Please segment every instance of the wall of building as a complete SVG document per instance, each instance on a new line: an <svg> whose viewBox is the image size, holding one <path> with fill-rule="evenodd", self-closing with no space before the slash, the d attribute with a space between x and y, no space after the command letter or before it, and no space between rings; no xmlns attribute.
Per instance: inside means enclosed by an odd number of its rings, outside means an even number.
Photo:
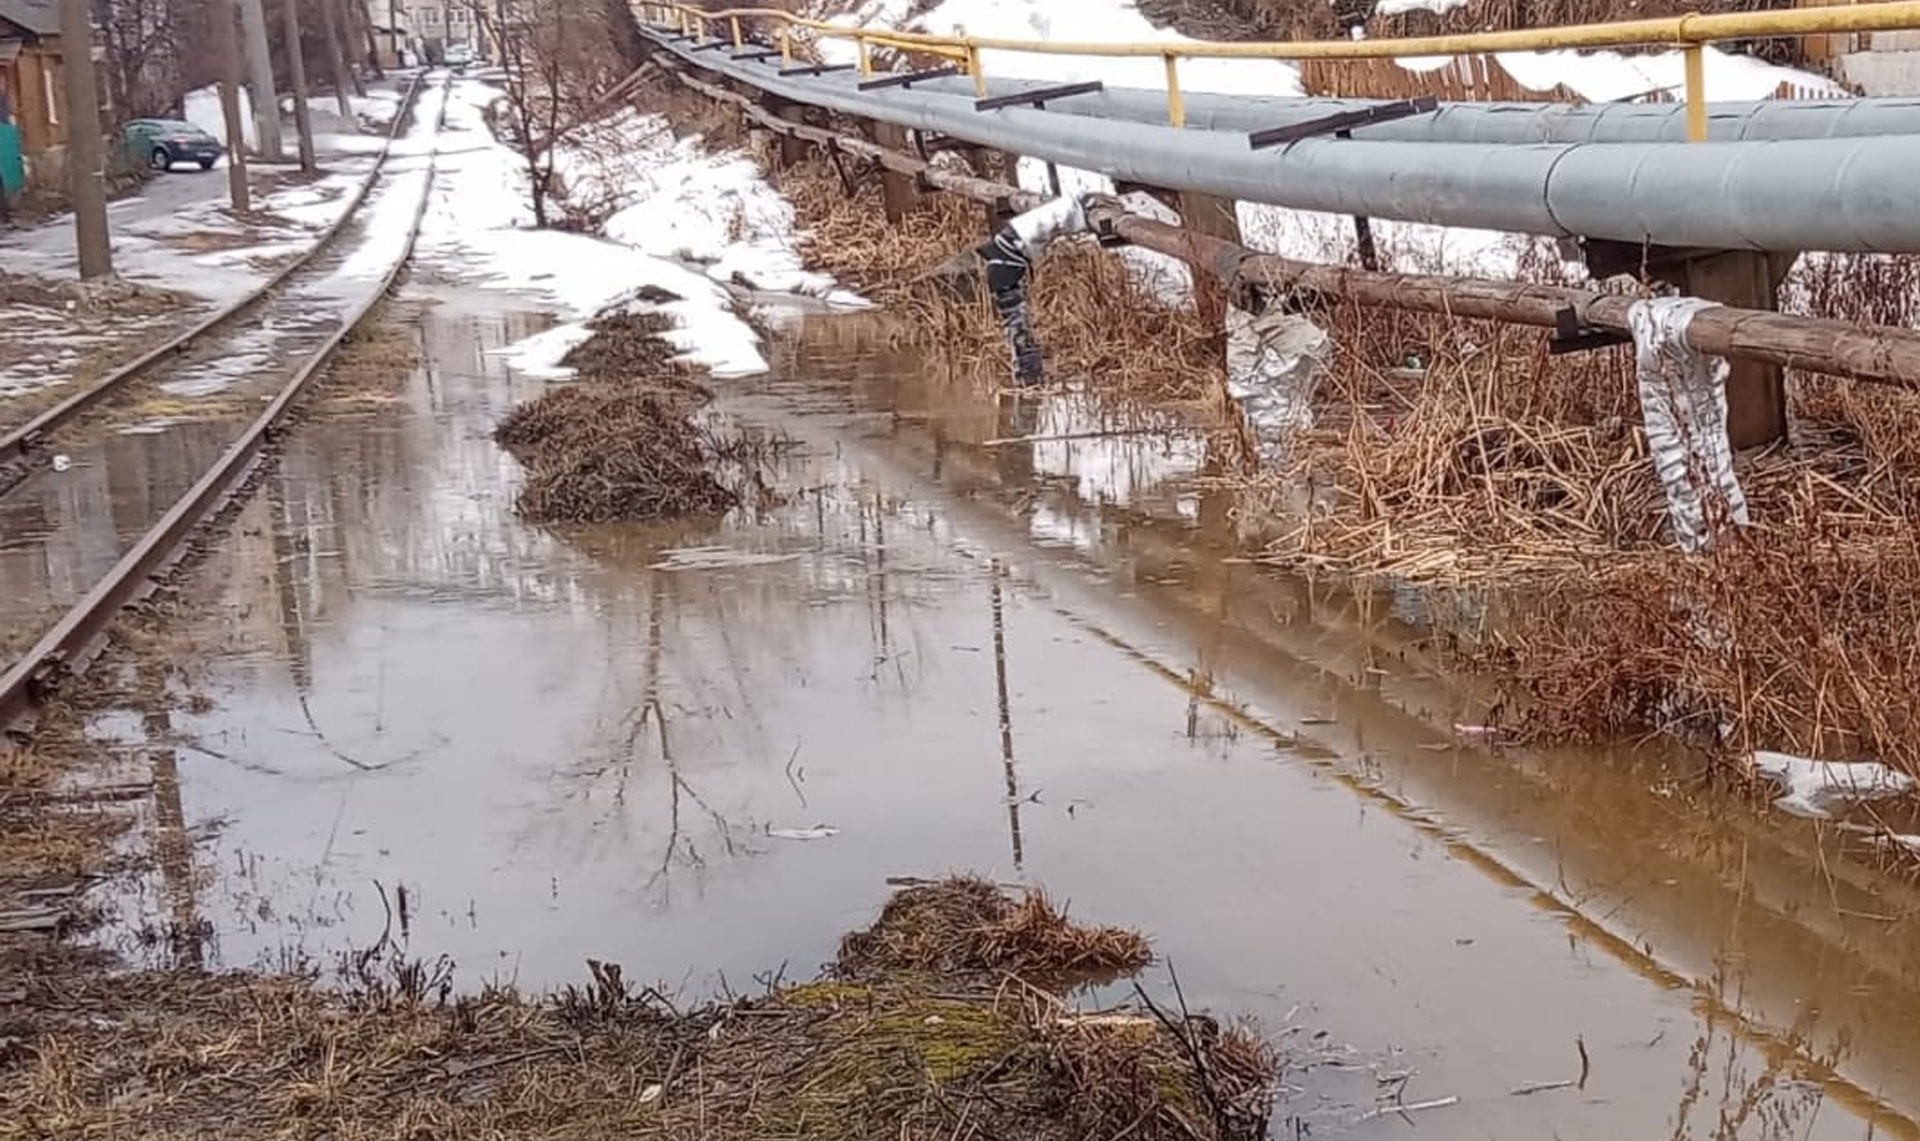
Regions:
<svg viewBox="0 0 1920 1141"><path fill-rule="evenodd" d="M22 132L23 149L30 155L64 144L66 136L63 83L57 47L46 41L24 48L14 62L16 89L15 119Z"/></svg>

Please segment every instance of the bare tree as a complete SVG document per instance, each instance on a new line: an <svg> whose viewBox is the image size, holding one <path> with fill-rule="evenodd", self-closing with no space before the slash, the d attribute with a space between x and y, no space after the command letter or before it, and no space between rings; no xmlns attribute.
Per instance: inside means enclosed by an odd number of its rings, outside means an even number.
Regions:
<svg viewBox="0 0 1920 1141"><path fill-rule="evenodd" d="M101 43L105 52L114 107L122 114L134 118L159 116L172 108L186 87L176 65L181 17L179 0L111 0L100 8Z"/></svg>
<svg viewBox="0 0 1920 1141"><path fill-rule="evenodd" d="M490 11L486 0L466 0L477 21L498 46L507 86L495 126L525 158L531 203L537 226L546 227L555 221L552 201L556 193L555 149L599 112L598 99L622 74L615 42L607 25L604 5L593 0L497 0Z"/></svg>

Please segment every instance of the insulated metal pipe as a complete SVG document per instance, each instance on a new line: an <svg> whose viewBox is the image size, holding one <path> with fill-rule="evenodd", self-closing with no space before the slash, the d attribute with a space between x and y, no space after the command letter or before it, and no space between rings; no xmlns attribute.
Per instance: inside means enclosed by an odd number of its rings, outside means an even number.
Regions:
<svg viewBox="0 0 1920 1141"><path fill-rule="evenodd" d="M1123 181L1299 209L1461 227L1723 249L1920 251L1920 196L1909 191L1911 172L1920 168L1920 135L1727 143L1679 147L1663 143L1423 143L1315 137L1270 150L1251 151L1243 134L1158 126L1019 108L979 113L968 98L929 90L894 88L863 92L840 76L782 77L766 66L662 45L692 64L743 81L773 95L1099 173Z"/></svg>
<svg viewBox="0 0 1920 1141"><path fill-rule="evenodd" d="M1685 104L1445 102L1433 113L1356 128L1352 137L1372 141L1514 143L1581 142L1678 142L1688 138ZM1724 102L1706 104L1708 140L1717 142L1858 137L1920 133L1920 97ZM1345 98L1223 95L1184 90L1184 123L1191 128L1249 133L1263 129L1296 125L1389 101ZM1105 91L1059 103L1048 108L1063 114L1151 124L1166 122L1166 94L1155 89L1109 87ZM1051 85L1042 81L995 79L988 82L988 95L1018 94ZM915 84L924 91L959 95L972 94L972 82L933 80Z"/></svg>

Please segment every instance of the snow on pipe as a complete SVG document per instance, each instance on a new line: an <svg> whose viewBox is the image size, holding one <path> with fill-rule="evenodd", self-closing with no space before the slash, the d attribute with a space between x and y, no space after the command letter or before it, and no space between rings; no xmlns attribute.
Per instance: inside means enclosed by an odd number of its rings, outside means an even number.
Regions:
<svg viewBox="0 0 1920 1141"><path fill-rule="evenodd" d="M1356 128L1352 137L1365 141L1515 144L1540 143L1683 142L1687 140L1686 104L1492 102L1443 104L1432 113ZM1751 101L1708 103L1709 141L1796 140L1920 134L1920 98L1889 97L1860 99ZM1289 126L1394 101L1343 98L1230 95L1182 92L1187 129L1247 132ZM1059 102L1049 109L1062 114L1155 125L1167 123L1167 95L1160 90L1110 87L1103 91ZM940 79L917 83L920 89L941 94L972 97L971 79ZM1033 80L989 80L989 95L1015 94L1052 85Z"/></svg>
<svg viewBox="0 0 1920 1141"><path fill-rule="evenodd" d="M1292 208L1459 227L1724 249L1920 252L1920 197L1909 190L1912 169L1920 169L1920 136L1675 145L1659 143L1500 144L1381 142L1312 138L1269 151L1251 151L1243 135L1155 126L1022 109L977 113L970 98L897 88L862 93L843 82L785 79L770 67L686 52L669 42L662 47L777 96L912 128L935 130L967 141L1140 183Z"/></svg>

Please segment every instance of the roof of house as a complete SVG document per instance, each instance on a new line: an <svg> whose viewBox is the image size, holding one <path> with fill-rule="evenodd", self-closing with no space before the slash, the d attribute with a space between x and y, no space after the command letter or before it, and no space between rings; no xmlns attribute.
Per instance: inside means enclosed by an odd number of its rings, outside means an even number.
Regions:
<svg viewBox="0 0 1920 1141"><path fill-rule="evenodd" d="M56 0L0 0L0 22L13 24L36 36L57 36L59 32L59 16Z"/></svg>

